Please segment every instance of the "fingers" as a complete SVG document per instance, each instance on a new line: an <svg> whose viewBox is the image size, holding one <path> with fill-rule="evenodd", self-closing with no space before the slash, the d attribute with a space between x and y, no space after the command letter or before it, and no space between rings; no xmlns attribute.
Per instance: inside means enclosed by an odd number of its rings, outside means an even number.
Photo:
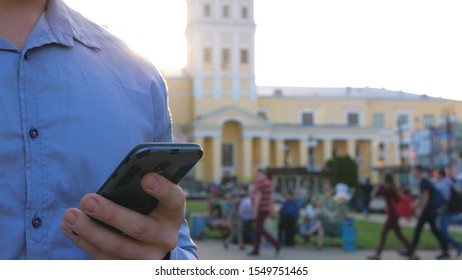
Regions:
<svg viewBox="0 0 462 280"><path fill-rule="evenodd" d="M175 248L178 241L178 233L185 216L185 197L181 188L161 176L153 173L149 173L143 177L141 184L145 191L158 199L158 206L148 215L144 215L119 205L97 194L88 194L81 199L81 211L77 209L70 209L65 212L61 230L78 246L84 250L92 257L98 259L111 259L115 258L130 259L160 259L167 253ZM96 222L95 219L112 227L111 229L104 225ZM115 227L120 232L114 231Z"/></svg>
<svg viewBox="0 0 462 280"><path fill-rule="evenodd" d="M64 234L79 247L85 251L94 259L105 259L107 260L112 259L116 259L116 258L107 254L97 247L83 239L78 233L73 230L78 219L79 219L78 214L73 212L80 211L76 209L67 210L64 216L64 219L61 225L61 229ZM81 232L86 232L85 230L81 230Z"/></svg>
<svg viewBox="0 0 462 280"><path fill-rule="evenodd" d="M109 229L104 226L97 223L78 209L70 209L65 212L63 222L61 226L63 233L79 247L86 251L92 258L97 259L161 259L170 249L164 249L163 246L145 243Z"/></svg>
<svg viewBox="0 0 462 280"><path fill-rule="evenodd" d="M158 200L157 208L150 214L151 217L163 220L168 220L172 221L176 220L179 222L178 226L180 226L184 218L186 201L183 190L177 185L172 183L165 178L155 173L148 173L141 179L141 185L144 191L152 196L156 197Z"/></svg>
<svg viewBox="0 0 462 280"><path fill-rule="evenodd" d="M177 222L168 220L156 219L146 215L138 213L115 203L100 196L95 194L88 194L81 200L81 208L84 213L93 218L120 231L136 240L155 245L165 250L170 249L176 245L178 229Z"/></svg>

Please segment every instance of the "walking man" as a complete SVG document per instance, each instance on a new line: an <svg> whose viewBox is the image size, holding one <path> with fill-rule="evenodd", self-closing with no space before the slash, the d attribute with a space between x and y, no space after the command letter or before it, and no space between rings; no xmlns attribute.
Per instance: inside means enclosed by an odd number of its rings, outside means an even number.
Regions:
<svg viewBox="0 0 462 280"><path fill-rule="evenodd" d="M401 254L408 257L414 257L414 253L418 244L423 227L425 223L429 223L432 232L439 244L442 250L442 254L436 257L439 259L448 259L449 257L447 245L444 241L436 225L436 219L439 211L444 205L444 199L442 195L425 175L423 166L418 165L413 168L413 173L420 190L420 202L416 209L416 216L418 220L414 233L412 243L412 250Z"/></svg>
<svg viewBox="0 0 462 280"><path fill-rule="evenodd" d="M259 168L256 171L256 178L254 186L251 197L252 203L255 219L255 233L253 243L253 249L248 255L259 255L261 236L264 236L275 248L275 254L277 255L280 250L280 245L278 241L264 228L264 223L267 218L271 216L271 214L273 203L272 192L273 194L273 187L272 183L268 178L263 169Z"/></svg>

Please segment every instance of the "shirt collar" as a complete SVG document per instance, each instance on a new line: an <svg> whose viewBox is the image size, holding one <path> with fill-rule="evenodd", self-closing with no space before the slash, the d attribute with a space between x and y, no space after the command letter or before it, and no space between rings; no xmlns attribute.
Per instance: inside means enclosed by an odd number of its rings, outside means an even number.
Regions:
<svg viewBox="0 0 462 280"><path fill-rule="evenodd" d="M11 43L5 40L0 37L0 50L6 50L15 51L17 50L16 46L15 46Z"/></svg>
<svg viewBox="0 0 462 280"><path fill-rule="evenodd" d="M48 3L46 15L47 19L52 31L55 36L58 43L70 47L74 46L74 39L91 48L101 49L101 45L95 40L95 33L96 29L91 25L81 20L82 17L76 12L71 9L61 0L49 0Z"/></svg>

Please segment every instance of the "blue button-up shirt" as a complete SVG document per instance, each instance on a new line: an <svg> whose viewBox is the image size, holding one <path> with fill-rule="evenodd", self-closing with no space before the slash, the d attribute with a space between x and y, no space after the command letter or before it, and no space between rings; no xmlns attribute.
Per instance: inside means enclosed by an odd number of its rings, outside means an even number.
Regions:
<svg viewBox="0 0 462 280"><path fill-rule="evenodd" d="M47 9L34 28L23 50L0 37L0 259L80 259L90 257L65 237L60 229L63 212L70 207L79 207L79 202L83 195L97 190L129 150L137 144L148 141L172 141L171 120L168 107L166 87L162 77L154 67L131 51L119 40L66 6L61 0L50 0ZM191 238L185 221L180 229L178 247L171 252L171 259L196 259L196 247Z"/></svg>

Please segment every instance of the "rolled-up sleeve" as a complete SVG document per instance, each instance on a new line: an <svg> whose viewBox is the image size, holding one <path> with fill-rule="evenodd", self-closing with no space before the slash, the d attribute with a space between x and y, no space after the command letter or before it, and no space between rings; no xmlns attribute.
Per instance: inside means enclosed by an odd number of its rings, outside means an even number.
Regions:
<svg viewBox="0 0 462 280"><path fill-rule="evenodd" d="M178 243L176 248L170 252L170 260L198 260L197 249L196 244L191 240L190 233L187 221L185 220L182 224L180 228L178 239Z"/></svg>

